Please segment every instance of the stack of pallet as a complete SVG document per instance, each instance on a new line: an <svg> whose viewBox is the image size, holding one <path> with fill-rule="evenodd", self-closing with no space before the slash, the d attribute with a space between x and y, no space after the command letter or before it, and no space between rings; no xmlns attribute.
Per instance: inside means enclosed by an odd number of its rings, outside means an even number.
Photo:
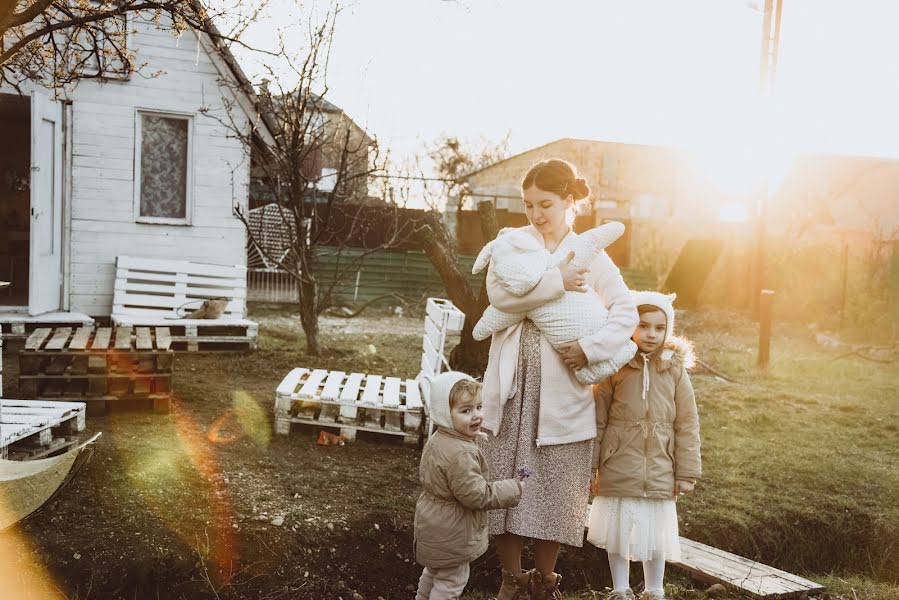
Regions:
<svg viewBox="0 0 899 600"><path fill-rule="evenodd" d="M84 430L86 425L86 407L84 403L72 402L34 401L3 399L0 403L0 455L11 460L31 460L55 455L69 450L77 441L77 433Z"/></svg>
<svg viewBox="0 0 899 600"><path fill-rule="evenodd" d="M55 398L87 402L89 414L101 414L114 405L143 406L152 407L154 412L169 412L172 392L172 373L174 357L169 329L164 327L72 328L63 327L54 329L42 328L34 331L26 341L25 347L20 353L20 370L19 383L20 393L27 397Z"/></svg>

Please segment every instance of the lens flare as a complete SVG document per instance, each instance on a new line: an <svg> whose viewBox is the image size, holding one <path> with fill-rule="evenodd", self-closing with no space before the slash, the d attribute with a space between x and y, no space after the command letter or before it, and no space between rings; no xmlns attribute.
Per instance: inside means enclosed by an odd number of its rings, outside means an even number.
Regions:
<svg viewBox="0 0 899 600"><path fill-rule="evenodd" d="M125 463L124 468L129 486L126 495L139 497L156 519L208 565L207 570L213 583L224 581L236 568L235 542L232 525L235 521L229 493L211 444L203 427L199 426L183 404L173 398L171 419L167 428L153 427L154 440L145 440L139 445L128 443L142 432L130 421L127 428L116 426L116 421L111 421L111 435L118 453ZM172 504L173 493L185 499L176 509Z"/></svg>
<svg viewBox="0 0 899 600"><path fill-rule="evenodd" d="M233 406L227 410L213 422L207 433L207 440L217 444L231 444L247 436L260 447L265 448L270 444L272 432L265 411L251 395L243 391L238 390L233 393Z"/></svg>

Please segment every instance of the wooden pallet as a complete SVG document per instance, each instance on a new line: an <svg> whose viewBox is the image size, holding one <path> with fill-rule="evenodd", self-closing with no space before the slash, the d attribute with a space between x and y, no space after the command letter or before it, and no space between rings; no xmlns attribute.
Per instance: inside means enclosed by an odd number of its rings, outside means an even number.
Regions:
<svg viewBox="0 0 899 600"><path fill-rule="evenodd" d="M0 333L9 342L26 339L35 329L50 327L71 327L76 328L93 324L93 318L79 313L59 312L53 312L36 316L32 316L22 313L0 313Z"/></svg>
<svg viewBox="0 0 899 600"><path fill-rule="evenodd" d="M414 380L319 369L313 370L298 368L292 370L277 387L275 403L275 429L277 434L288 434L292 423L298 423L339 428L345 440L354 440L357 430L402 437L409 443L418 444L421 436L423 409L418 383Z"/></svg>
<svg viewBox="0 0 899 600"><path fill-rule="evenodd" d="M31 397L47 397L88 402L89 414L103 414L111 401L147 406L158 412L169 412L171 403L174 354L171 349L172 337L167 327L118 327L83 327L76 329L62 327L57 329L42 328L34 331L25 342L25 347L19 354L20 365L19 388L22 394Z"/></svg>
<svg viewBox="0 0 899 600"><path fill-rule="evenodd" d="M824 587L812 581L704 544L681 537L681 561L672 564L688 571L698 579L713 583L721 583L740 590L756 598L797 598L824 591Z"/></svg>
<svg viewBox="0 0 899 600"><path fill-rule="evenodd" d="M223 323L217 320L177 320L167 327L171 332L171 349L178 352L248 352L255 349L257 345L258 326L254 324L231 324ZM142 322L138 319L132 321Z"/></svg>
<svg viewBox="0 0 899 600"><path fill-rule="evenodd" d="M86 404L79 402L61 402L55 401L2 399L0 403L0 447L4 456L13 460L30 460L58 454L68 449L77 442L77 433L85 429Z"/></svg>

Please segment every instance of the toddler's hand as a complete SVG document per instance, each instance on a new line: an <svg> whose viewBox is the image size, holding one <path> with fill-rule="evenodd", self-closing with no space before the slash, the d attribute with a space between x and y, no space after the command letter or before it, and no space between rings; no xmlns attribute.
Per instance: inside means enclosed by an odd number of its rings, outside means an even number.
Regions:
<svg viewBox="0 0 899 600"><path fill-rule="evenodd" d="M590 495L594 496L599 495L600 488L599 481L599 468L593 470L590 480L589 487L589 491Z"/></svg>
<svg viewBox="0 0 899 600"><path fill-rule="evenodd" d="M683 480L676 480L675 483L674 495L676 496L691 492L695 489L695 484L691 482Z"/></svg>

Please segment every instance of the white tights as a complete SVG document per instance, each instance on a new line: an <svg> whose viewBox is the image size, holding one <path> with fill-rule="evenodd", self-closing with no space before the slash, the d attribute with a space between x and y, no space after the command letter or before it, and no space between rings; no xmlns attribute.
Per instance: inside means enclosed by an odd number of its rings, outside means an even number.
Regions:
<svg viewBox="0 0 899 600"><path fill-rule="evenodd" d="M643 565L645 584L645 591L663 594L663 583L665 563L664 559L655 559L643 561ZM629 573L630 561L621 555L609 553L608 555L613 584L613 591L624 591L630 588L629 579Z"/></svg>

